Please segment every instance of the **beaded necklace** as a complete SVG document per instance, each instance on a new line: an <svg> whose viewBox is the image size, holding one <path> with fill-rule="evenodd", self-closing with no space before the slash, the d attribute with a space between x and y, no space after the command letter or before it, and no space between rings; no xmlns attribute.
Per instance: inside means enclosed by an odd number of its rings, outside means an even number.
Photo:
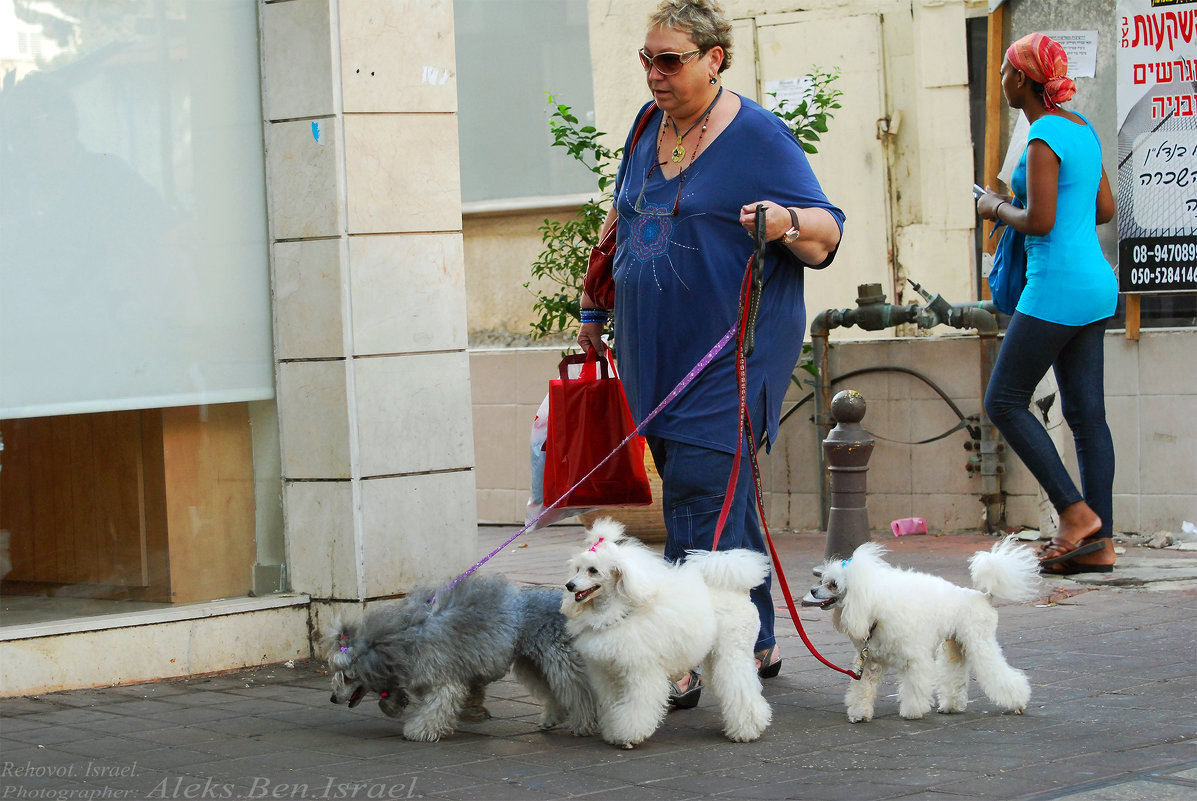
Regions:
<svg viewBox="0 0 1197 801"><path fill-rule="evenodd" d="M706 109L687 130L685 133L679 134L676 122L672 117L667 115L667 118L672 126L677 139L671 154L671 162L676 163L681 163L685 156L686 152L683 141L701 121L703 126L703 132L705 130L710 114L722 95L723 89L721 85L715 97ZM664 132L664 126L662 126L662 135ZM699 143L701 143L701 131Z"/></svg>

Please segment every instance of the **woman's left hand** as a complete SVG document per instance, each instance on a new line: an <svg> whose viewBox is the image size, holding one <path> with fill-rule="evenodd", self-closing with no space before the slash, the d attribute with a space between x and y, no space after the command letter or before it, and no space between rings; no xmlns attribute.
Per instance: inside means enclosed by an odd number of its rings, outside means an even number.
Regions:
<svg viewBox="0 0 1197 801"><path fill-rule="evenodd" d="M791 228L792 222L789 212L786 208L774 202L762 200L741 207L740 214L740 223L750 236L755 236L755 221L756 209L759 204L765 206L765 239L769 242L779 239Z"/></svg>

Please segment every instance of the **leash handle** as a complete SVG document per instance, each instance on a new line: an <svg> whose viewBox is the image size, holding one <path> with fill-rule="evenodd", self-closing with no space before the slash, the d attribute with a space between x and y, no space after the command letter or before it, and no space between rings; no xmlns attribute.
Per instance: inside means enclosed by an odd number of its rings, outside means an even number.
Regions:
<svg viewBox="0 0 1197 801"><path fill-rule="evenodd" d="M744 351L745 357L751 356L755 348L755 328L759 310L761 290L763 283L763 267L767 243L766 236L766 207L762 204L758 204L755 210L754 225L754 253L750 263L751 278L746 302L748 307Z"/></svg>

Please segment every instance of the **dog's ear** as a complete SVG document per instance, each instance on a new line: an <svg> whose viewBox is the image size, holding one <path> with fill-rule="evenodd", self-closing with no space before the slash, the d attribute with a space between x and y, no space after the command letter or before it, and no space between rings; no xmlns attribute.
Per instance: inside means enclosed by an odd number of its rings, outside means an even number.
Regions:
<svg viewBox="0 0 1197 801"><path fill-rule="evenodd" d="M613 568L612 577L614 581L616 592L624 598L632 606L642 606L648 604L654 596L655 583L641 560L633 558L618 560Z"/></svg>
<svg viewBox="0 0 1197 801"><path fill-rule="evenodd" d="M861 553L862 545L854 555L835 571L840 597L839 607L841 611L840 628L843 633L852 638L862 640L868 637L876 616L874 606L875 595L867 585L867 579L860 575L862 566L866 570L872 551L864 553L862 560L857 562L857 554Z"/></svg>
<svg viewBox="0 0 1197 801"><path fill-rule="evenodd" d="M332 622L321 630L317 646L320 655L327 661L339 651L339 647L356 635L356 627L345 622L341 617L337 616Z"/></svg>

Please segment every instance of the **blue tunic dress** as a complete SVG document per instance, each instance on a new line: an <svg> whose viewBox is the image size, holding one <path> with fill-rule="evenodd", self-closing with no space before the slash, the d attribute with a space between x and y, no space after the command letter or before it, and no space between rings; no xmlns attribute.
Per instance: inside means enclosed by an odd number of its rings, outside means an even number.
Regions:
<svg viewBox="0 0 1197 801"><path fill-rule="evenodd" d="M729 126L711 142L704 141L694 161L677 177L667 181L653 165L663 111L655 109L634 151L626 152L617 175L615 201L619 217L614 275L616 286L615 325L620 372L633 416L639 424L733 325L737 317L740 286L754 243L739 221L740 206L763 199L790 207L826 207L842 229L844 214L827 200L800 146L779 118L747 98L741 98L741 108ZM801 351L806 328L803 289L803 265L781 243L770 243L766 257L755 350L748 360L748 406L759 438L763 415L770 443L775 439L782 401ZM648 425L643 433L731 453L739 440L734 340L703 372L691 386ZM679 195L679 180L682 184L677 215L668 215ZM642 212L655 210L664 216L636 212L637 201Z"/></svg>
<svg viewBox="0 0 1197 801"><path fill-rule="evenodd" d="M1088 120L1082 126L1063 116L1043 115L1031 125L1028 142L1037 139L1044 141L1060 160L1055 226L1046 236L1026 236L1027 281L1016 308L1021 313L1056 324L1080 326L1108 318L1115 313L1118 293L1117 280L1101 249L1096 230L1096 199L1102 173L1101 146ZM1020 198L1027 198L1027 154L1025 150L1011 177L1011 190Z"/></svg>

